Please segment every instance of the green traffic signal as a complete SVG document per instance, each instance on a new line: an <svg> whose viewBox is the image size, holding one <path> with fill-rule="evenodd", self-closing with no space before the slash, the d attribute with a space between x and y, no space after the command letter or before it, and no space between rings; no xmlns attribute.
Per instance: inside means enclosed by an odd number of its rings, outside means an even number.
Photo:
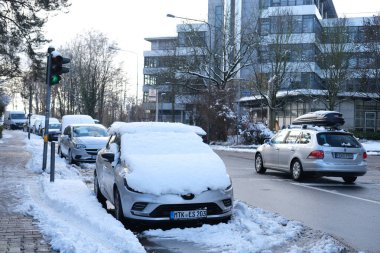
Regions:
<svg viewBox="0 0 380 253"><path fill-rule="evenodd" d="M53 74L55 75L52 75L51 79L51 83L49 84L53 85L58 84L60 82L61 78L58 74Z"/></svg>
<svg viewBox="0 0 380 253"><path fill-rule="evenodd" d="M50 85L54 85L59 83L61 79L62 79L60 75L69 72L69 68L61 65L71 62L69 58L62 57L62 56L58 51L54 51L52 52L51 53L50 73Z"/></svg>

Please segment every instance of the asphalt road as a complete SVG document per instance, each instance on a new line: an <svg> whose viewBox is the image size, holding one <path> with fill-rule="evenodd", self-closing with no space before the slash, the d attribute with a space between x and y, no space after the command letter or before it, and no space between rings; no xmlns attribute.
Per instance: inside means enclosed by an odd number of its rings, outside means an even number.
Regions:
<svg viewBox="0 0 380 253"><path fill-rule="evenodd" d="M224 161L226 165L233 182L235 198L254 206L278 213L287 218L300 221L310 227L330 234L359 251L372 252L380 252L380 156L369 156L368 161L369 167L366 175L358 178L355 184L345 184L341 178L311 178L301 182L294 182L288 174L269 170L263 175L256 174L254 170L254 153L242 153L227 151L216 151Z"/></svg>

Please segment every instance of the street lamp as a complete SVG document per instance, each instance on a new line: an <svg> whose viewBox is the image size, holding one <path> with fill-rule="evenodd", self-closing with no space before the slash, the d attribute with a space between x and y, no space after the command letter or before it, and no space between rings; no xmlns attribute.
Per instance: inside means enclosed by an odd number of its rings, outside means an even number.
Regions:
<svg viewBox="0 0 380 253"><path fill-rule="evenodd" d="M212 52L211 48L212 43L211 30L211 24L206 21L192 18L184 17L177 16L172 14L167 14L166 16L170 18L175 18L190 21L200 22L206 24L208 27L209 43L208 47L210 48L208 50L209 54L208 73L207 72L208 78L207 82L208 88L208 110L210 110L211 98L211 84L210 80L211 76L211 66ZM210 137L210 119L209 117L210 113L208 113L208 126L207 132Z"/></svg>
<svg viewBox="0 0 380 253"><path fill-rule="evenodd" d="M139 67L138 58L138 54L136 52L128 50L126 50L119 48L111 46L109 46L109 49L112 50L122 51L125 52L130 53L136 56L136 106L138 103L138 95L139 83L138 85L139 76L138 71L139 73L138 65Z"/></svg>
<svg viewBox="0 0 380 253"><path fill-rule="evenodd" d="M155 109L155 122L158 122L159 114L159 96L161 96L161 111L163 111L163 101L162 96L167 94L165 92L161 92L159 95L159 90L157 89L155 89L155 97L156 101L154 102L156 102ZM162 114L161 117L162 119Z"/></svg>

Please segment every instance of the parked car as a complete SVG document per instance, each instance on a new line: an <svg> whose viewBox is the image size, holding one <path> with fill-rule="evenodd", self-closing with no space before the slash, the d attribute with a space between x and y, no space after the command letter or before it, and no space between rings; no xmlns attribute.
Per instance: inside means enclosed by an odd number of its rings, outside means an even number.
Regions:
<svg viewBox="0 0 380 253"><path fill-rule="evenodd" d="M133 223L172 222L185 221L189 222L226 221L231 217L233 205L233 191L231 182L223 162L202 139L195 131L193 127L179 123L145 122L126 123L116 122L109 129L110 137L106 146L98 152L94 177L94 185L95 193L100 203L104 205L106 200L110 201L115 207L116 218L122 221L126 219Z"/></svg>
<svg viewBox="0 0 380 253"><path fill-rule="evenodd" d="M33 132L33 128L34 124L37 119L43 118L46 116L36 114L32 114L29 120L29 115L28 117L26 122L25 122L23 131L28 132L30 130L32 132Z"/></svg>
<svg viewBox="0 0 380 253"><path fill-rule="evenodd" d="M58 152L61 157L66 157L70 164L78 162L95 162L98 151L106 145L108 139L108 135L107 130L103 125L92 123L94 124L73 124L66 126L63 132L60 136L58 144Z"/></svg>
<svg viewBox="0 0 380 253"><path fill-rule="evenodd" d="M267 169L271 169L283 171L291 173L293 179L298 181L302 179L304 175L310 174L320 176L325 176L342 177L345 182L352 183L360 176L364 175L367 170L367 164L366 160L367 156L366 150L363 147L351 133L339 130L326 129L322 127L314 127L305 125L282 130L262 145L258 147L255 156L255 166L256 172L261 174L265 173Z"/></svg>
<svg viewBox="0 0 380 253"><path fill-rule="evenodd" d="M5 111L4 118L4 126L5 128L14 130L15 129L22 129L26 121L26 117L24 112L22 111Z"/></svg>
<svg viewBox="0 0 380 253"><path fill-rule="evenodd" d="M49 119L49 124L48 139L49 141L56 140L54 141L58 140L58 136L60 135L61 131L61 124L58 119L52 117L50 118ZM42 136L44 135L45 129L45 120L44 120L39 123L38 134Z"/></svg>

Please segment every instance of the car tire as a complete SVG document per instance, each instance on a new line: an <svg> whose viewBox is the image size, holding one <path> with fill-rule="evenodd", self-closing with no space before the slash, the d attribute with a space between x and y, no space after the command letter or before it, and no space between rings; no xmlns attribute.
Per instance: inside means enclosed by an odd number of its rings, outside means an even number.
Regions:
<svg viewBox="0 0 380 253"><path fill-rule="evenodd" d="M302 179L303 175L303 171L301 162L297 159L291 163L291 170L290 170L293 180L298 181L300 181Z"/></svg>
<svg viewBox="0 0 380 253"><path fill-rule="evenodd" d="M62 153L61 148L59 145L58 148L57 152L60 158L64 158L64 155Z"/></svg>
<svg viewBox="0 0 380 253"><path fill-rule="evenodd" d="M95 170L94 173L94 192L98 201L99 201L100 204L101 202L102 207L105 208L107 207L106 203L106 199L102 193L101 193L99 185L98 178Z"/></svg>
<svg viewBox="0 0 380 253"><path fill-rule="evenodd" d="M118 189L115 189L114 194L114 198L115 214L115 218L121 222L124 223L125 218L123 212L122 205L119 192Z"/></svg>
<svg viewBox="0 0 380 253"><path fill-rule="evenodd" d="M355 176L344 176L346 177L342 177L345 183L354 183L356 181L357 177Z"/></svg>
<svg viewBox="0 0 380 253"><path fill-rule="evenodd" d="M266 168L264 168L263 163L262 155L261 154L257 154L255 157L255 169L258 174L264 174L266 172Z"/></svg>
<svg viewBox="0 0 380 253"><path fill-rule="evenodd" d="M71 164L75 164L76 161L75 160L72 156L72 152L71 149L69 149L68 154L68 163Z"/></svg>

